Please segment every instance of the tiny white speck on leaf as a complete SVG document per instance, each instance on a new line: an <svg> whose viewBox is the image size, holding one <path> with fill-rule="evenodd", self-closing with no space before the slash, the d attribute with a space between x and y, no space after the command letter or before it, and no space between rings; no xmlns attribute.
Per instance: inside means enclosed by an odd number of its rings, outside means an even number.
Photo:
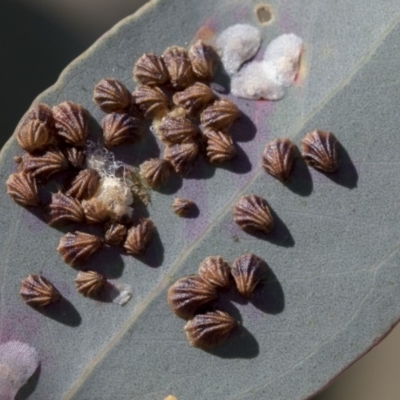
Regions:
<svg viewBox="0 0 400 400"><path fill-rule="evenodd" d="M123 283L113 283L110 295L112 302L120 305L124 305L131 299L132 295L132 289L131 285Z"/></svg>

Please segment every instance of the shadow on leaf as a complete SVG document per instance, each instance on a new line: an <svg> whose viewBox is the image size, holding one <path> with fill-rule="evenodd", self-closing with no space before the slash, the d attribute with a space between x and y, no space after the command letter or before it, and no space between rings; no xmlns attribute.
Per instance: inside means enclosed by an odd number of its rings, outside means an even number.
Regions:
<svg viewBox="0 0 400 400"><path fill-rule="evenodd" d="M123 273L124 267L124 263L122 257L123 252L122 248L115 246L105 246L102 250L98 252L94 255L85 263L84 268L79 269L86 270L93 270L102 274L109 279L113 279L121 277Z"/></svg>
<svg viewBox="0 0 400 400"><path fill-rule="evenodd" d="M41 366L39 363L39 365L33 374L28 380L26 384L21 387L17 394L15 398L15 400L27 400L34 392L38 384L41 371Z"/></svg>
<svg viewBox="0 0 400 400"><path fill-rule="evenodd" d="M131 255L135 258L150 267L155 268L161 266L164 260L164 247L159 234L158 230L155 230L154 234L144 254L140 255Z"/></svg>
<svg viewBox="0 0 400 400"><path fill-rule="evenodd" d="M237 174L244 174L250 172L252 168L252 165L248 156L240 146L235 142L235 147L238 154L232 160L219 164L215 164L221 168Z"/></svg>
<svg viewBox="0 0 400 400"><path fill-rule="evenodd" d="M283 184L294 193L303 196L309 196L312 192L313 188L313 184L311 175L308 167L306 163L299 153L297 158L296 158L292 173L291 174L288 181Z"/></svg>
<svg viewBox="0 0 400 400"><path fill-rule="evenodd" d="M253 140L257 132L257 128L251 119L242 111L238 120L235 121L229 130L229 132L233 138L234 142L247 142Z"/></svg>
<svg viewBox="0 0 400 400"><path fill-rule="evenodd" d="M32 306L34 310L51 319L55 321L71 327L76 327L80 325L82 320L80 314L76 309L71 302L64 297L61 297L59 301L48 306L43 308L36 307Z"/></svg>

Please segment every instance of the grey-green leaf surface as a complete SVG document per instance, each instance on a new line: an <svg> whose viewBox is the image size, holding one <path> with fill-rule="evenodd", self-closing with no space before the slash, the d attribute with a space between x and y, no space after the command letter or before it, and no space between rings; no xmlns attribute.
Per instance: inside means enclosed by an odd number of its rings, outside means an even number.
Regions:
<svg viewBox="0 0 400 400"><path fill-rule="evenodd" d="M148 212L158 228L159 237L141 260L108 249L88 263L106 273L109 278L133 285L133 299L123 307L81 297L72 286L76 271L63 263L55 249L63 233L47 226L38 213L16 206L3 189L1 195L0 270L1 281L0 342L16 338L38 348L42 366L17 398L46 399L124 399L159 400L173 393L179 400L224 399L305 399L320 390L344 369L379 341L400 318L400 254L398 190L400 184L399 93L400 2L394 1L368 2L361 0L331 2L327 0L298 2L270 1L275 16L271 24L260 27L265 43L282 33L292 32L303 38L306 44L300 80L280 102L234 100L247 116L236 124L232 134L240 149L238 159L216 169L201 161L184 181L173 179L165 191L153 193ZM133 90L132 65L143 52L160 52L174 44L185 46L197 35L212 35L235 23L258 24L254 8L259 1L205 0L158 0L118 25L64 71L58 82L36 100L54 105L67 99L84 104L98 123L104 115L91 102L93 86L103 77L114 76ZM273 275L249 303L234 295L223 295L219 305L241 320L242 326L227 343L209 352L189 347L183 331L184 321L172 314L166 303L166 290L176 278L196 272L200 261L210 255L221 255L230 261L247 251L265 258ZM298 160L290 184L284 185L262 172L260 154L265 143L275 137L290 136L298 146L305 133L316 128L334 132L341 144L341 169L331 177L309 169ZM242 194L258 193L268 200L277 217L276 229L264 239L240 232L232 220L232 205ZM18 294L21 279L29 273L44 273L67 299L51 310L40 314L24 304ZM146 156L157 156L162 149L149 135L142 142L117 152L117 157L135 166ZM171 204L175 196L196 199L200 212L196 219L180 219L171 212ZM16 169L13 157L21 153L13 136L2 151L0 171L2 183Z"/></svg>

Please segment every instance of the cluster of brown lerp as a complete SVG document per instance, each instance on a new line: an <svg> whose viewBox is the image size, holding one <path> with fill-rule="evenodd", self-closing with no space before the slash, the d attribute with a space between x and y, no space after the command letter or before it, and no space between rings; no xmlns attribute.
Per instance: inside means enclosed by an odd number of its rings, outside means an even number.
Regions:
<svg viewBox="0 0 400 400"><path fill-rule="evenodd" d="M212 305L218 298L218 290L230 289L233 280L239 293L246 298L251 298L257 286L267 278L268 268L265 262L254 254L248 253L237 257L231 266L220 256L209 256L200 265L197 275L193 275L181 278L172 285L168 292L168 303L175 314L188 321L184 328L189 341L193 346L201 348L212 348L222 343L229 338L230 334L239 323L226 312L217 309Z"/></svg>

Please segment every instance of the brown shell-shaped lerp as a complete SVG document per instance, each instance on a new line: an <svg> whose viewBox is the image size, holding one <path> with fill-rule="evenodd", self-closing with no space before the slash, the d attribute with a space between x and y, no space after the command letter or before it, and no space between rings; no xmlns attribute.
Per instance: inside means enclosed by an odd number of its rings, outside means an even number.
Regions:
<svg viewBox="0 0 400 400"><path fill-rule="evenodd" d="M107 231L106 229L105 236L105 242L109 245L118 246L122 244L125 240L127 235L127 228L123 225L115 222L111 222L106 225Z"/></svg>
<svg viewBox="0 0 400 400"><path fill-rule="evenodd" d="M207 141L206 153L208 158L211 163L219 163L227 161L233 158L237 155L237 152L231 136L221 131L209 130L205 132L205 134Z"/></svg>
<svg viewBox="0 0 400 400"><path fill-rule="evenodd" d="M250 195L240 198L234 207L234 220L244 231L251 231L255 230L262 231L265 233L269 233L273 227L273 217L266 200L256 195Z"/></svg>
<svg viewBox="0 0 400 400"><path fill-rule="evenodd" d="M71 144L78 147L82 147L85 145L89 131L89 117L87 111L79 104L68 101L66 101L52 108L55 121L56 133L60 137L67 143Z"/></svg>
<svg viewBox="0 0 400 400"><path fill-rule="evenodd" d="M213 92L210 87L201 82L197 82L190 86L183 91L175 93L173 97L173 101L175 105L183 107L188 114L194 115L198 112L205 106L211 102L212 102L215 96Z"/></svg>
<svg viewBox="0 0 400 400"><path fill-rule="evenodd" d="M186 143L178 144L166 147L164 154L164 158L169 161L176 172L181 175L185 175L191 169L192 165L198 154L199 148L196 143L192 142L193 143Z"/></svg>
<svg viewBox="0 0 400 400"><path fill-rule="evenodd" d="M198 310L200 308L217 299L218 295L216 287L210 284L202 278L196 275L193 275L181 278L170 287L168 291L168 303L173 312L180 317L186 319L193 317Z"/></svg>
<svg viewBox="0 0 400 400"><path fill-rule="evenodd" d="M281 181L285 181L288 179L293 167L296 156L296 148L291 140L284 138L278 138L266 144L265 148L262 155L262 161L264 169L271 175Z"/></svg>
<svg viewBox="0 0 400 400"><path fill-rule="evenodd" d="M153 158L143 162L140 166L140 175L149 186L153 188L158 187L165 185L169 178L171 165L167 160L157 158Z"/></svg>
<svg viewBox="0 0 400 400"><path fill-rule="evenodd" d="M30 305L35 306L44 307L59 300L61 296L57 289L45 278L43 276L31 274L22 281L22 285L21 287L20 294L26 303Z"/></svg>
<svg viewBox="0 0 400 400"><path fill-rule="evenodd" d="M213 78L217 63L218 57L216 52L213 47L204 43L200 40L199 40L191 46L188 53L188 56L191 62L193 72L198 79L210 81Z"/></svg>
<svg viewBox="0 0 400 400"><path fill-rule="evenodd" d="M191 141L199 134L199 130L197 126L190 120L188 118L171 116L172 115L167 115L162 119L160 123L157 127L157 131L161 140L168 145L173 144L177 144L182 143L187 141Z"/></svg>
<svg viewBox="0 0 400 400"><path fill-rule="evenodd" d="M76 199L66 195L60 192L59 192L52 195L51 203L49 205L49 219L48 223L53 226L58 225L66 224L74 222L79 223L83 222L85 219L85 215L82 207L79 201Z"/></svg>
<svg viewBox="0 0 400 400"><path fill-rule="evenodd" d="M145 85L139 85L136 89L132 94L133 100L135 104L138 108L143 114L146 119L155 118L160 118L168 112L168 99L164 92L158 87L153 87Z"/></svg>
<svg viewBox="0 0 400 400"><path fill-rule="evenodd" d="M120 113L125 113L129 111L131 103L131 95L127 88L119 81L113 78L104 78L95 86L94 91L93 100L97 105L100 108L107 113L115 112Z"/></svg>
<svg viewBox="0 0 400 400"><path fill-rule="evenodd" d="M155 230L154 223L149 219L144 219L139 220L136 224L129 228L125 242L124 247L128 254L137 255L143 254L146 248L154 234Z"/></svg>
<svg viewBox="0 0 400 400"><path fill-rule="evenodd" d="M200 118L202 126L206 129L224 130L228 129L231 125L239 116L240 112L237 106L232 102L226 99L221 99L215 101L212 105L208 106L201 114Z"/></svg>
<svg viewBox="0 0 400 400"><path fill-rule="evenodd" d="M234 279L237 288L240 294L247 298L251 298L258 284L267 279L268 273L268 265L260 258L250 253L242 255L235 259L231 269L231 273Z"/></svg>
<svg viewBox="0 0 400 400"><path fill-rule="evenodd" d="M175 89L181 89L186 87L193 83L194 79L194 76L190 60L189 61L188 55L185 49L181 47L177 46L173 46L166 49L163 54L162 57L169 74L171 86Z"/></svg>
<svg viewBox="0 0 400 400"><path fill-rule="evenodd" d="M204 279L211 284L219 288L227 289L231 286L232 278L229 264L220 256L209 256L201 262L199 267L198 274Z"/></svg>
<svg viewBox="0 0 400 400"><path fill-rule="evenodd" d="M40 203L40 201L38 193L38 189L36 181L31 175L24 172L18 172L10 175L6 182L7 192L12 198L15 202L23 206L38 206Z"/></svg>
<svg viewBox="0 0 400 400"><path fill-rule="evenodd" d="M80 293L84 296L93 297L98 294L98 293L105 284L106 280L105 276L97 272L93 271L80 271L74 281L77 289L79 293Z"/></svg>
<svg viewBox="0 0 400 400"><path fill-rule="evenodd" d="M302 155L307 164L323 172L330 173L336 171L339 167L338 162L337 149L338 141L332 133L319 130L315 130L308 133L301 142L302 150Z"/></svg>
<svg viewBox="0 0 400 400"><path fill-rule="evenodd" d="M150 53L148 54L143 54L136 63L134 67L133 72L134 80L139 83L145 85L152 86L156 86L164 84L169 78L169 75L164 63L163 59L155 54Z"/></svg>
<svg viewBox="0 0 400 400"><path fill-rule="evenodd" d="M97 190L99 185L100 177L97 171L91 168L87 168L82 170L74 177L66 194L79 200L87 199L93 196Z"/></svg>
<svg viewBox="0 0 400 400"><path fill-rule="evenodd" d="M86 159L86 155L84 151L82 149L74 147L67 147L63 149L64 154L71 166L77 169L83 169L85 166Z"/></svg>
<svg viewBox="0 0 400 400"><path fill-rule="evenodd" d="M238 323L234 318L227 313L219 310L216 310L196 315L194 318L188 321L184 328L188 340L192 346L204 349L215 347L227 340Z"/></svg>
<svg viewBox="0 0 400 400"><path fill-rule="evenodd" d="M55 129L53 113L52 108L47 105L43 103L39 103L29 110L21 125L22 126L28 123L33 120L36 120L44 124L48 129L51 134L53 134Z"/></svg>
<svg viewBox="0 0 400 400"><path fill-rule="evenodd" d="M102 123L104 143L107 148L118 146L122 144L129 143L134 141L139 138L138 131L140 122L138 118L126 114L110 113L103 118Z"/></svg>
<svg viewBox="0 0 400 400"><path fill-rule="evenodd" d="M188 216L195 206L194 202L190 200L181 198L175 198L173 202L172 207L175 214L182 217Z"/></svg>
<svg viewBox="0 0 400 400"><path fill-rule="evenodd" d="M100 249L103 245L103 238L90 234L78 231L74 231L76 232L68 233L61 238L57 250L62 256L64 261L71 266L76 266L84 264L89 258L92 255Z"/></svg>
<svg viewBox="0 0 400 400"><path fill-rule="evenodd" d="M23 124L17 133L17 140L21 148L25 150L30 153L37 151L43 150L52 142L53 138L47 126L43 123L36 119L37 120L32 120L25 124Z"/></svg>
<svg viewBox="0 0 400 400"><path fill-rule="evenodd" d="M97 199L97 197L93 197L88 200L83 200L82 205L85 215L87 223L92 224L104 223L110 219L110 212L101 200Z"/></svg>
<svg viewBox="0 0 400 400"><path fill-rule="evenodd" d="M51 176L68 168L68 161L65 157L60 151L56 150L49 150L39 156L35 156L26 154L22 157L22 161L20 165L20 169L36 178L40 178L44 180L48 179Z"/></svg>

